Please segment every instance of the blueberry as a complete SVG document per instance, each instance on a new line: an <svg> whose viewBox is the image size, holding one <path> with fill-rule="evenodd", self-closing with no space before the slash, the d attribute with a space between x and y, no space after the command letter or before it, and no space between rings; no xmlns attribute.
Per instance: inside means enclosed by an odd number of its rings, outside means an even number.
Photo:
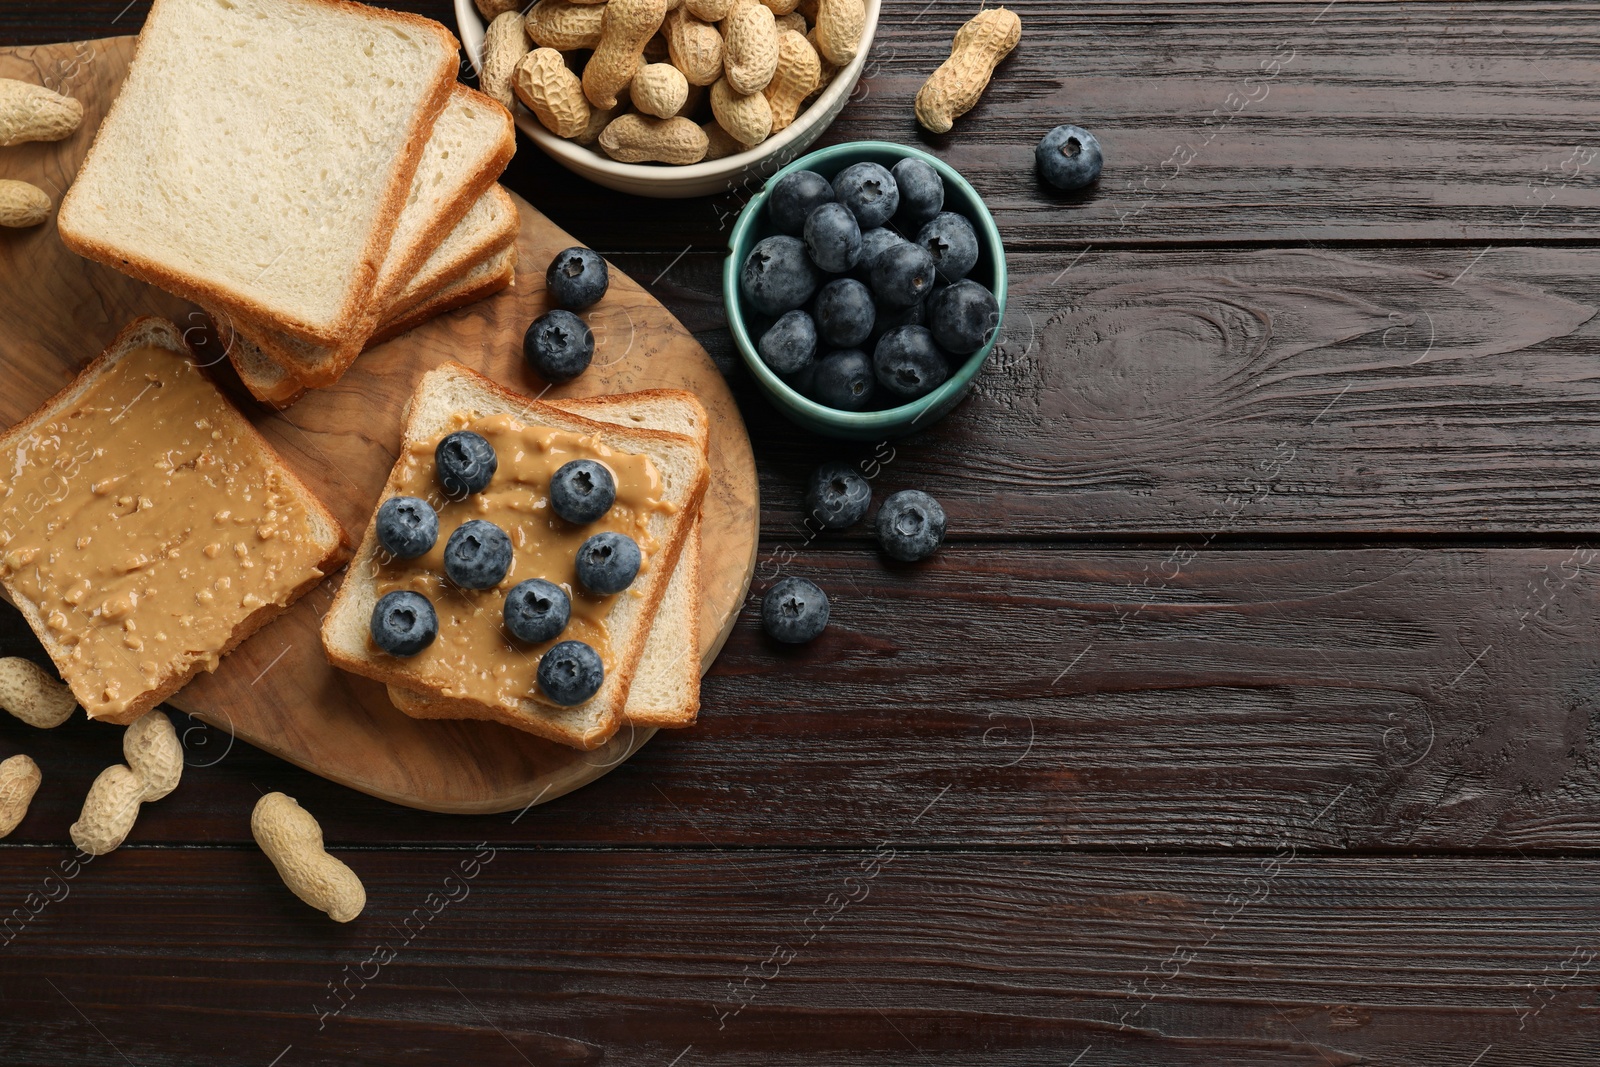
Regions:
<svg viewBox="0 0 1600 1067"><path fill-rule="evenodd" d="M615 502L616 484L611 471L600 462L590 459L576 459L563 464L550 479L550 504L557 515L569 522L580 525L592 523L607 513Z"/></svg>
<svg viewBox="0 0 1600 1067"><path fill-rule="evenodd" d="M553 639L565 629L570 617L570 599L562 588L544 579L535 578L523 581L514 586L507 595L503 607L503 617L506 629L519 640L530 643L542 643Z"/></svg>
<svg viewBox="0 0 1600 1067"><path fill-rule="evenodd" d="M574 310L586 309L597 303L606 293L608 286L608 268L605 260L592 250L581 247L572 247L558 254L547 269L546 282L550 298L558 307Z"/></svg>
<svg viewBox="0 0 1600 1067"><path fill-rule="evenodd" d="M951 282L964 278L976 264L979 257L979 244L971 223L964 216L951 212L941 212L920 229L915 242L929 251L939 275Z"/></svg>
<svg viewBox="0 0 1600 1067"><path fill-rule="evenodd" d="M891 172L896 181L900 194L900 204L896 216L898 222L909 231L918 227L938 214L942 208L945 196L944 184L937 170L925 161L908 157L896 164Z"/></svg>
<svg viewBox="0 0 1600 1067"><path fill-rule="evenodd" d="M593 593L607 595L621 592L633 582L640 570L642 559L638 544L628 535L609 531L593 535L580 546L576 559L577 578L584 588Z"/></svg>
<svg viewBox="0 0 1600 1067"><path fill-rule="evenodd" d="M740 282L742 296L759 313L776 317L805 304L814 293L820 279L802 241L790 236L775 236L761 240L752 250L741 269Z"/></svg>
<svg viewBox="0 0 1600 1067"><path fill-rule="evenodd" d="M807 218L804 229L804 240L809 255L816 266L828 273L842 273L855 266L861 254L861 232L855 217L840 203L821 204Z"/></svg>
<svg viewBox="0 0 1600 1067"><path fill-rule="evenodd" d="M383 502L376 515L376 537L384 551L398 559L414 559L426 553L436 542L439 527L437 513L428 502L419 498L406 496L394 496Z"/></svg>
<svg viewBox="0 0 1600 1067"><path fill-rule="evenodd" d="M797 309L786 313L762 335L757 345L761 358L773 371L781 375L796 374L812 364L817 346L817 329L811 317L806 311Z"/></svg>
<svg viewBox="0 0 1600 1067"><path fill-rule="evenodd" d="M836 462L821 465L811 475L805 499L811 515L827 529L842 530L854 525L865 516L871 501L871 490L866 478L851 464Z"/></svg>
<svg viewBox="0 0 1600 1067"><path fill-rule="evenodd" d="M498 460L493 446L479 434L464 430L451 433L440 440L435 450L435 460L438 480L449 499L459 499L486 488L497 470Z"/></svg>
<svg viewBox="0 0 1600 1067"><path fill-rule="evenodd" d="M841 348L857 347L867 340L872 331L876 314L872 296L866 285L852 278L839 278L825 284L818 292L814 306L818 332L830 346Z"/></svg>
<svg viewBox="0 0 1600 1067"><path fill-rule="evenodd" d="M783 176L774 186L768 201L769 216L775 228L786 235L799 236L810 213L818 206L835 200L834 188L823 176L813 171L803 170Z"/></svg>
<svg viewBox="0 0 1600 1067"><path fill-rule="evenodd" d="M885 333L875 347L873 362L876 379L885 390L902 401L914 400L926 395L945 381L948 375L948 366L931 333L923 326L902 326Z"/></svg>
<svg viewBox="0 0 1600 1067"><path fill-rule="evenodd" d="M833 188L835 198L852 212L863 229L881 226L894 215L899 206L900 194L894 178L887 169L876 163L862 162L853 165L840 172L834 179Z"/></svg>
<svg viewBox="0 0 1600 1067"><path fill-rule="evenodd" d="M449 537L444 552L444 567L449 580L461 589L489 589L495 587L505 578L512 561L512 546L509 536L500 527L486 520L472 519L456 528Z"/></svg>
<svg viewBox="0 0 1600 1067"><path fill-rule="evenodd" d="M1036 163L1041 177L1055 188L1069 191L1083 188L1095 182L1100 175L1102 167L1102 154L1100 144L1093 134L1075 125L1065 124L1055 128L1044 137L1036 148Z"/></svg>
<svg viewBox="0 0 1600 1067"><path fill-rule="evenodd" d="M911 563L926 558L938 548L945 535L946 518L942 508L934 498L919 490L905 490L892 495L884 501L876 517L877 534L881 547L890 557Z"/></svg>
<svg viewBox="0 0 1600 1067"><path fill-rule="evenodd" d="M935 281L936 271L932 257L926 248L908 241L890 247L880 254L870 271L870 283L875 297L879 303L895 307L907 307L921 300Z"/></svg>
<svg viewBox="0 0 1600 1067"><path fill-rule="evenodd" d="M787 644L800 644L808 642L818 636L826 627L830 613L828 599L821 589L808 580L796 577L787 577L774 584L763 598L761 613L764 631L773 639Z"/></svg>
<svg viewBox="0 0 1600 1067"><path fill-rule="evenodd" d="M380 649L392 655L406 657L415 655L431 645L438 635L438 622L435 610L426 597L410 590L396 590L379 599L373 610L370 623L371 636Z"/></svg>
<svg viewBox="0 0 1600 1067"><path fill-rule="evenodd" d="M873 330L869 338L869 344L875 346L879 339L890 330L903 326L925 324L928 302L923 300L906 307L890 307L878 302Z"/></svg>
<svg viewBox="0 0 1600 1067"><path fill-rule="evenodd" d="M524 358L531 368L549 383L560 384L574 379L588 368L594 352L594 337L586 323L570 311L558 309L546 313L531 324L524 337Z"/></svg>
<svg viewBox="0 0 1600 1067"><path fill-rule="evenodd" d="M809 380L810 394L817 402L844 411L862 411L867 409L873 401L876 390L871 361L861 350L851 349L833 352L817 363Z"/></svg>
<svg viewBox="0 0 1600 1067"><path fill-rule="evenodd" d="M604 665L598 653L590 646L581 641L569 640L555 645L541 657L537 673L538 685L548 699L559 705L571 707L590 699L602 686L604 679Z"/></svg>
<svg viewBox="0 0 1600 1067"><path fill-rule="evenodd" d="M889 227L876 227L863 232L861 254L852 275L865 283L870 277L870 269L884 251L898 244L905 243L905 238Z"/></svg>
<svg viewBox="0 0 1600 1067"><path fill-rule="evenodd" d="M928 324L937 343L949 352L959 355L967 355L983 347L993 335L999 323L999 311L996 299L987 288L970 279L964 279L945 288L931 298L928 305Z"/></svg>

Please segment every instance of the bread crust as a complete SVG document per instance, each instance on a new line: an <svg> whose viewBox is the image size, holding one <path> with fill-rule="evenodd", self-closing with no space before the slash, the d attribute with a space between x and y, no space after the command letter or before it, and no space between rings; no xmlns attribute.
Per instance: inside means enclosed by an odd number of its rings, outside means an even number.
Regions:
<svg viewBox="0 0 1600 1067"><path fill-rule="evenodd" d="M404 142L388 188L380 195L378 211L334 324L327 327L296 316L290 308L274 308L242 296L196 273L182 273L143 257L127 258L110 245L76 228L76 182L63 199L58 214L58 231L64 246L77 254L102 263L196 303L221 309L240 317L270 321L284 331L309 342L333 348L360 331L371 295L433 125L446 105L455 79L459 41L442 24L415 14L381 10L345 0L297 0L302 3L342 10L355 16L387 24L398 23L434 37L442 47L439 65ZM136 70L151 28L171 0L155 0L136 43L129 70ZM120 92L101 125L117 120L126 96ZM79 170L79 174L95 163L99 146L98 133Z"/></svg>
<svg viewBox="0 0 1600 1067"><path fill-rule="evenodd" d="M85 366L72 381L28 417L0 435L0 456L13 450L18 440L75 400L95 380L125 354L145 346L163 348L186 359L197 359L179 327L167 320L148 316L139 318L124 327L102 353ZM248 420L231 407L245 435L276 464L318 522L336 534L334 542L316 566L320 574L296 587L284 605L267 604L245 617L216 652L218 660L317 585L348 558L350 539L340 523ZM123 712L94 719L121 724L130 723L181 689L187 682L204 669L204 659L197 659L185 670L175 670L145 691ZM53 638L33 602L19 596L9 581L2 581L9 599L18 607L60 672L64 672L68 650ZM206 376L198 361L197 370Z"/></svg>
<svg viewBox="0 0 1600 1067"><path fill-rule="evenodd" d="M648 625L636 626L625 648L613 652L613 664L600 693L584 706L596 721L586 729L567 728L539 712L560 710L524 700L528 708L515 711L498 706L448 698L439 693L419 690L439 716L494 720L569 746L591 750L605 743L623 722L627 692L649 633ZM423 437L416 423L416 398L445 378L462 380L494 402L484 409L505 411L536 425L574 426L580 431L599 435L618 447L642 452L652 443L690 444L699 449L699 443L681 435L598 422L561 410L515 392L459 363L446 362L423 377L408 405L402 443ZM340 647L339 634L344 627L358 626L365 632L366 620L348 618L356 599L355 582L371 582L362 572L376 552L376 525L370 522L322 625L323 648L333 666L404 689L418 690L419 680L405 669L405 662L363 649L353 656ZM647 571L640 594L644 602L644 617L653 619L697 514L709 481L708 465L701 451L693 480L667 535ZM392 469L379 500L395 492L395 473Z"/></svg>

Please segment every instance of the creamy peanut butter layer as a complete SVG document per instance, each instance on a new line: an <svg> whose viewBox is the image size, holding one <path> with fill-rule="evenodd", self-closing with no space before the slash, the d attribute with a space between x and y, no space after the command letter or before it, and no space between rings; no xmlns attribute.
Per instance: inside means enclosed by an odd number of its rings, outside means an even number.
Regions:
<svg viewBox="0 0 1600 1067"><path fill-rule="evenodd" d="M326 554L286 472L279 468L222 395L189 360L152 346L124 355L64 408L15 443L0 495L0 575L13 595L35 603L50 637L69 650L61 673L90 716L112 715L198 659L210 671L237 627L264 605L286 605L301 586L322 576L318 566Z"/></svg>
<svg viewBox="0 0 1600 1067"><path fill-rule="evenodd" d="M433 549L414 560L397 560L380 553L375 593L378 598L397 590L412 590L428 598L438 615L439 634L431 646L407 661L407 669L416 673L419 688L431 688L445 697L513 707L519 699L545 700L535 681L543 652L562 640L580 640L597 650L609 674L614 661L605 619L618 596L637 595L631 590L608 596L591 595L576 581L576 551L589 536L606 531L628 534L639 544L643 558L640 574L647 573L658 547L648 531L652 513L663 510L661 477L650 457L619 452L594 436L522 423L507 414L479 417L457 412L446 429L432 439L407 446L385 494L422 497L439 513L439 534ZM503 581L491 590L458 589L445 575L442 553L451 533L470 518L492 522L507 532L513 547L512 565ZM600 520L579 527L555 515L549 500L550 477L565 463L586 457L608 466L616 482L616 503ZM504 628L503 607L507 592L529 578L542 578L561 587L571 599L571 618L565 630L550 642L525 645ZM446 499L438 484L434 455L439 439L464 428L481 435L494 447L499 465L487 489L459 500Z"/></svg>

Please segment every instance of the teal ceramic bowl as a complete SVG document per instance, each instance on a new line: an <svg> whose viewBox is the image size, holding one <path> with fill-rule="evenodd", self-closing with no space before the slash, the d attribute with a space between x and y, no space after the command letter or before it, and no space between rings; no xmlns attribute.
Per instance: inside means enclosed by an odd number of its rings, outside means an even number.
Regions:
<svg viewBox="0 0 1600 1067"><path fill-rule="evenodd" d="M980 243L980 260L969 276L992 290L1003 321L1007 295L1007 274L1003 245L995 222L975 189L953 169L934 156L914 148L884 142L868 141L836 145L805 155L776 173L741 212L730 238L723 283L728 323L738 350L749 370L776 407L794 423L824 436L856 440L880 440L922 430L953 409L969 389L996 344L994 339L952 371L951 378L925 397L896 407L866 412L845 412L818 403L797 392L763 362L748 329L739 286L740 268L755 243L777 232L768 221L766 206L770 191L778 180L793 171L811 169L830 179L851 164L870 160L889 168L906 157L919 158L935 168L943 179L946 192L944 209L964 215L972 222Z"/></svg>

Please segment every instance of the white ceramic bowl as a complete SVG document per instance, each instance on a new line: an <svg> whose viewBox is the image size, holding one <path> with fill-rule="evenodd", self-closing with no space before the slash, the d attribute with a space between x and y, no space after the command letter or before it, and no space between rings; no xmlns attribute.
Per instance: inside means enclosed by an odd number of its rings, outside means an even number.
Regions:
<svg viewBox="0 0 1600 1067"><path fill-rule="evenodd" d="M790 126L750 150L718 160L683 166L618 163L601 152L551 134L519 101L512 108L517 126L552 158L570 170L602 186L627 193L654 198L683 198L728 193L751 181L755 187L806 150L840 113L854 90L870 52L880 12L881 0L865 0L867 20L858 54ZM480 70L485 25L472 0L454 0L460 38L476 69Z"/></svg>

